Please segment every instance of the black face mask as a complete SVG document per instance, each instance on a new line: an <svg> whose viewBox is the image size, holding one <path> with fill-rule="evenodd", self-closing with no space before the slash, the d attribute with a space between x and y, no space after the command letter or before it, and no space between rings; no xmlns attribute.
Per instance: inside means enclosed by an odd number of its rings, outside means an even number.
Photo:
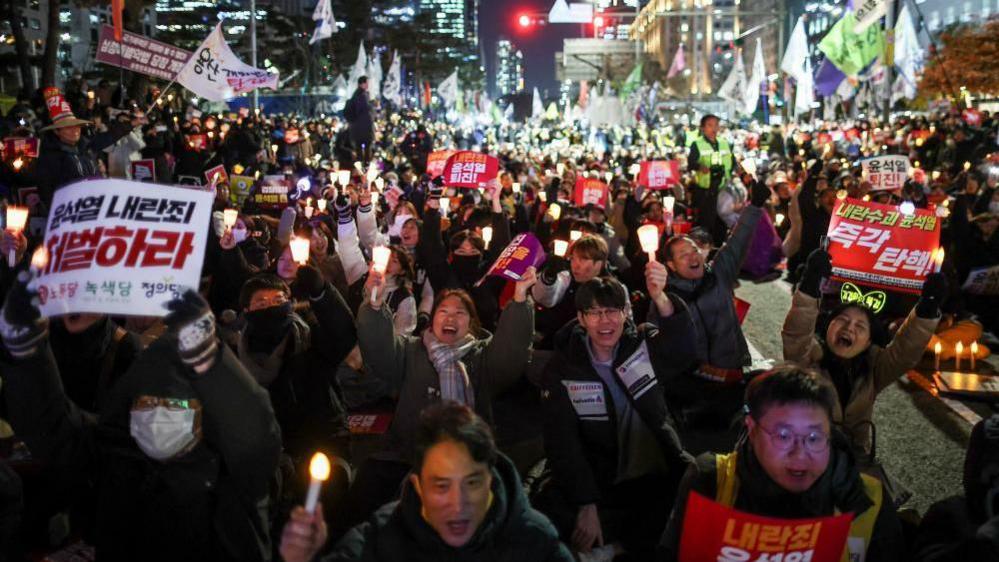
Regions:
<svg viewBox="0 0 999 562"><path fill-rule="evenodd" d="M452 261L451 265L458 279L464 284L469 284L477 281L480 274L481 255L470 256L454 255Z"/></svg>
<svg viewBox="0 0 999 562"><path fill-rule="evenodd" d="M293 306L291 302L245 313L247 324L247 339L250 350L256 352L269 352L278 346L287 334L292 322Z"/></svg>

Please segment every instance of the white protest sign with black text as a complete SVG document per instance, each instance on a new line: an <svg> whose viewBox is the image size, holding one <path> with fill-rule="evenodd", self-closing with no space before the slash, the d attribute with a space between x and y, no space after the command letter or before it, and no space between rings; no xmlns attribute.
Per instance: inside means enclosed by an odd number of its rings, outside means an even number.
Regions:
<svg viewBox="0 0 999 562"><path fill-rule="evenodd" d="M871 191L880 191L900 189L908 177L910 166L908 157L900 155L889 155L869 158L861 160L864 179L871 183Z"/></svg>

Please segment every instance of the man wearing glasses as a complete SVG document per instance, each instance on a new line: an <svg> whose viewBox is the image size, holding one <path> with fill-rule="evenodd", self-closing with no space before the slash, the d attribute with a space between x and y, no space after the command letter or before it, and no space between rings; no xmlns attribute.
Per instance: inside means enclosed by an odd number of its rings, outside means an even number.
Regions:
<svg viewBox="0 0 999 562"><path fill-rule="evenodd" d="M832 431L831 422L836 390L813 372L793 366L779 368L755 378L746 390L745 436L731 454L701 454L684 477L668 524L660 545L659 560L676 561L682 534L686 504L691 491L743 512L761 516L790 519L823 517L841 513L853 514L844 560L899 560L904 550L902 531L891 501L878 480L859 472L845 437Z"/></svg>
<svg viewBox="0 0 999 562"><path fill-rule="evenodd" d="M646 268L646 286L660 316L660 330L645 325L637 329L627 318L627 292L619 282L598 277L581 284L575 294L576 319L555 335L555 351L542 380L545 448L551 477L538 494L534 505L553 520L562 537L583 560L608 560L625 553L637 560L650 560L665 523L678 482L690 460L676 433L672 406L677 400L674 382L695 360L691 322L683 305L676 307L665 293L666 273L663 265L654 262Z"/></svg>

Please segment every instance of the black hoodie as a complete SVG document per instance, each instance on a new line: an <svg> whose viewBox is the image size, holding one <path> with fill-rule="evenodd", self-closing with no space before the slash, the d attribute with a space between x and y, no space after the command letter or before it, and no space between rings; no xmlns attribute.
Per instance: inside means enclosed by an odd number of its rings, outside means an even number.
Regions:
<svg viewBox="0 0 999 562"><path fill-rule="evenodd" d="M508 562L571 562L573 558L566 547L559 542L556 529L546 517L530 507L515 467L508 458L500 454L492 471L492 488L494 500L482 524L467 544L457 549L447 545L421 515L422 505L419 497L407 478L400 501L384 505L366 522L349 531L322 562L334 562L354 560L368 562L405 560L410 562L433 561Z"/></svg>

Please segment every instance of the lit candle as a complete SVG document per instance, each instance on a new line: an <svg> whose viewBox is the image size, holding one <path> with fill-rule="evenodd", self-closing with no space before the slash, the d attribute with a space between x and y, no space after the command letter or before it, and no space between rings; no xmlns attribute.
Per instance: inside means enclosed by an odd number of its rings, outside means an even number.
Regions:
<svg viewBox="0 0 999 562"><path fill-rule="evenodd" d="M337 182L340 186L345 187L349 184L351 174L350 170L338 170L337 173Z"/></svg>
<svg viewBox="0 0 999 562"><path fill-rule="evenodd" d="M675 205L675 196L666 196L663 200L663 204L666 214L671 215L673 214Z"/></svg>
<svg viewBox="0 0 999 562"><path fill-rule="evenodd" d="M838 200L843 200L847 198L848 194L848 193L845 189L841 189L839 190L838 190L836 195Z"/></svg>
<svg viewBox="0 0 999 562"><path fill-rule="evenodd" d="M354 168L355 168L360 172L364 171L363 170L363 167L361 162L359 161L355 161L354 164Z"/></svg>
<svg viewBox="0 0 999 562"><path fill-rule="evenodd" d="M554 242L554 252L556 256L560 257L564 257L567 251L569 245L568 241L556 239Z"/></svg>
<svg viewBox="0 0 999 562"><path fill-rule="evenodd" d="M606 172L605 174L606 182L609 183L613 180L613 173L611 172Z"/></svg>
<svg viewBox="0 0 999 562"><path fill-rule="evenodd" d="M648 254L650 263L657 261L655 256L659 243L659 234L658 227L650 224L639 227L637 231L641 246L644 252Z"/></svg>
<svg viewBox="0 0 999 562"><path fill-rule="evenodd" d="M304 508L308 514L314 513L317 503L322 484L329 478L331 468L329 460L327 456L320 452L314 454L311 460L309 469L310 473L310 485L307 494Z"/></svg>
<svg viewBox="0 0 999 562"><path fill-rule="evenodd" d="M450 206L450 198L446 197L441 197L439 201L440 209L442 216L446 216L449 212Z"/></svg>
<svg viewBox="0 0 999 562"><path fill-rule="evenodd" d="M238 210L236 209L228 208L223 210L223 220L226 231L231 230L235 224L238 216Z"/></svg>
<svg viewBox="0 0 999 562"><path fill-rule="evenodd" d="M371 194L371 203L373 207L377 208L379 197L379 192L377 191L372 191Z"/></svg>
<svg viewBox="0 0 999 562"><path fill-rule="evenodd" d="M978 350L978 346L977 341L973 341L970 346L970 361L971 371L974 372L976 367L976 357Z"/></svg>
<svg viewBox="0 0 999 562"><path fill-rule="evenodd" d="M971 168L971 164L970 161L966 161L964 164L964 170L968 170Z"/></svg>
<svg viewBox="0 0 999 562"><path fill-rule="evenodd" d="M374 183L377 190L382 191L384 188L384 179L380 177L374 179Z"/></svg>
<svg viewBox="0 0 999 562"><path fill-rule="evenodd" d="M6 213L6 229L16 235L20 234L24 230L28 217L29 211L27 207L8 206ZM11 248L8 253L8 264L12 269L16 263L16 250Z"/></svg>
<svg viewBox="0 0 999 562"><path fill-rule="evenodd" d="M935 363L935 371L940 371L940 356L942 352L942 345L939 341L934 345Z"/></svg>
<svg viewBox="0 0 999 562"><path fill-rule="evenodd" d="M490 243L493 235L493 229L490 225L482 228L482 237L485 244L485 248L488 249Z"/></svg>
<svg viewBox="0 0 999 562"><path fill-rule="evenodd" d="M554 203L549 206L548 213L554 220L558 220L560 216L561 212L561 207L556 203Z"/></svg>
<svg viewBox="0 0 999 562"><path fill-rule="evenodd" d="M390 258L391 252L390 248L383 246L378 246L372 249L372 264L373 270L379 274L384 275ZM376 302L378 286L372 287L371 300L372 307Z"/></svg>
<svg viewBox="0 0 999 562"><path fill-rule="evenodd" d="M511 188L512 186L512 192L515 193L520 193L521 191L521 184L518 182L513 182Z"/></svg>
<svg viewBox="0 0 999 562"><path fill-rule="evenodd" d="M547 201L547 193L544 191L538 191L538 196L541 202L543 202L543 203Z"/></svg>
<svg viewBox="0 0 999 562"><path fill-rule="evenodd" d="M945 255L945 251L942 247L938 247L935 253L934 258L934 271L938 273L941 271L942 265Z"/></svg>
<svg viewBox="0 0 999 562"><path fill-rule="evenodd" d="M302 265L306 264L308 260L310 249L310 241L308 238L298 237L294 237L290 240L289 244L293 260Z"/></svg>
<svg viewBox="0 0 999 562"><path fill-rule="evenodd" d="M49 261L49 253L46 246L41 245L37 247L32 256L30 264L31 269L36 275L46 268Z"/></svg>
<svg viewBox="0 0 999 562"><path fill-rule="evenodd" d="M564 171L565 171L565 167L564 163L559 162L558 164L557 162L556 169L557 173L559 176L563 175Z"/></svg>
<svg viewBox="0 0 999 562"><path fill-rule="evenodd" d="M578 230L571 230L570 233L570 240L571 242L575 242L577 240L582 237L582 232Z"/></svg>
<svg viewBox="0 0 999 562"><path fill-rule="evenodd" d="M312 206L308 205L304 208L304 214L306 218L307 219L311 219L314 213L314 209Z"/></svg>
<svg viewBox="0 0 999 562"><path fill-rule="evenodd" d="M368 172L367 173L367 178L369 183L374 182L376 178L378 178L379 173L377 169L373 168L369 168Z"/></svg>
<svg viewBox="0 0 999 562"><path fill-rule="evenodd" d="M278 145L276 144L272 144L271 147L272 152L276 155L278 150Z"/></svg>
<svg viewBox="0 0 999 562"><path fill-rule="evenodd" d="M24 165L24 161L22 157L18 156L12 163L12 166L15 172L19 172L23 167Z"/></svg>
<svg viewBox="0 0 999 562"><path fill-rule="evenodd" d="M955 370L959 372L960 370L960 363L961 357L964 349L963 342L958 341L955 347Z"/></svg>
<svg viewBox="0 0 999 562"><path fill-rule="evenodd" d="M784 221L786 216L780 213L775 214L775 226L780 227Z"/></svg>

